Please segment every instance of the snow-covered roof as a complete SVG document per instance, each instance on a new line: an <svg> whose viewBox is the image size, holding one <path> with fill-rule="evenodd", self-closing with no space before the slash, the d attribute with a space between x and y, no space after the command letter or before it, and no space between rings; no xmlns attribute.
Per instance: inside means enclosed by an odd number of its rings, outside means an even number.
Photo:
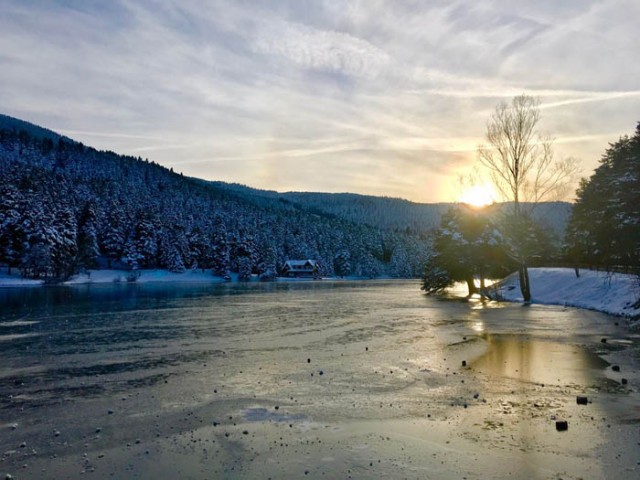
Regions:
<svg viewBox="0 0 640 480"><path fill-rule="evenodd" d="M285 262L285 266L291 266L289 267L299 266L303 266L307 265L312 266L316 266L317 262L316 260L306 259L308 260L288 260Z"/></svg>

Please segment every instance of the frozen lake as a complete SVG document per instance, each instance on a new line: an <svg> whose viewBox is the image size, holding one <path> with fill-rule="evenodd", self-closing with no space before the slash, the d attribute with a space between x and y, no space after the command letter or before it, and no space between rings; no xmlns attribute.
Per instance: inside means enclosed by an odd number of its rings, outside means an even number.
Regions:
<svg viewBox="0 0 640 480"><path fill-rule="evenodd" d="M472 302L423 296L417 281L323 282L204 285L110 285L0 289L0 471L16 478L82 478L90 473L97 478L634 478L640 477L639 339L621 320L594 312L552 307ZM568 420L569 431L556 432L555 419ZM587 395L588 405L576 405L576 395Z"/></svg>

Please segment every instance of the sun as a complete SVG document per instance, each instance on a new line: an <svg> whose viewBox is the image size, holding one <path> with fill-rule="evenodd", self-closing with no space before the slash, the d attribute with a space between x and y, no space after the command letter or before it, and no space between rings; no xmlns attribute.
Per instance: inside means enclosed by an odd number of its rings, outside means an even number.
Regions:
<svg viewBox="0 0 640 480"><path fill-rule="evenodd" d="M495 202L496 196L493 188L487 184L476 184L465 190L460 196L458 200L459 202L467 204L474 207L480 208L491 204Z"/></svg>

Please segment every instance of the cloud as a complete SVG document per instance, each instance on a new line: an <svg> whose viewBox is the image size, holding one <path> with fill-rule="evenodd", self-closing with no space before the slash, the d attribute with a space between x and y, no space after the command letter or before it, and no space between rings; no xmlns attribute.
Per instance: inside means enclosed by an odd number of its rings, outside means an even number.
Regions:
<svg viewBox="0 0 640 480"><path fill-rule="evenodd" d="M640 105L640 64L633 39L640 28L639 4L631 0L586 1L460 1L400 2L389 0L347 1L187 0L177 1L143 0L29 2L6 0L0 3L0 103L4 112L52 128L98 148L144 156L192 176L240 182L265 188L364 192L435 202L446 197L454 178L475 161L475 147L482 139L486 120L497 102L525 92L542 98L542 126L555 137L558 153L585 157L587 170L594 167L609 142L634 129Z"/></svg>
<svg viewBox="0 0 640 480"><path fill-rule="evenodd" d="M330 71L358 77L377 76L390 66L391 60L387 54L366 41L341 32L329 31L324 31L298 24L277 21L264 28L262 34L253 40L252 49L257 52L268 55L280 55L289 59L304 68Z"/></svg>

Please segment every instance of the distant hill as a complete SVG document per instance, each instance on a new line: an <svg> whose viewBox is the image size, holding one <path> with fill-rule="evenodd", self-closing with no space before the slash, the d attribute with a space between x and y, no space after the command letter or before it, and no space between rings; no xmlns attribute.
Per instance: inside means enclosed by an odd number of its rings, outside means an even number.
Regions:
<svg viewBox="0 0 640 480"><path fill-rule="evenodd" d="M410 232L424 234L438 227L442 214L456 204L452 203L436 203L432 204L418 203L396 198L370 196L351 193L287 192L255 189L244 185L215 181L210 183L219 189L229 191L255 201L265 201L287 203L298 209L387 230ZM537 205L533 211L534 218L558 234L563 235L571 213L572 205L566 202L545 202ZM497 204L493 208L497 215L506 208L507 204Z"/></svg>
<svg viewBox="0 0 640 480"><path fill-rule="evenodd" d="M424 233L438 226L441 214L453 205L449 203L429 204L416 203L396 198L371 196L349 193L289 192L278 192L270 190L255 189L244 185L215 181L209 183L220 189L230 191L248 198L281 202L290 205L295 208L360 224L391 230L400 230Z"/></svg>

